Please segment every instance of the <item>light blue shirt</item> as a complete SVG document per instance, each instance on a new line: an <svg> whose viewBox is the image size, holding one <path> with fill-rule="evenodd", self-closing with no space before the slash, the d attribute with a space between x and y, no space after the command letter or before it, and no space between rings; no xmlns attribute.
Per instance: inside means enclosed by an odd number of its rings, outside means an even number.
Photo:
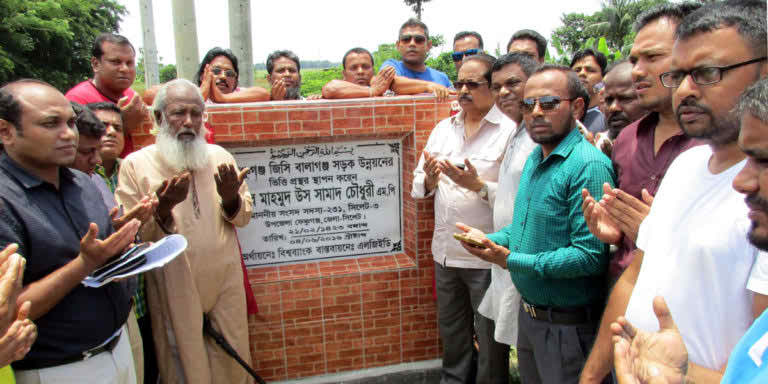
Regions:
<svg viewBox="0 0 768 384"><path fill-rule="evenodd" d="M730 356L724 376L720 384L733 384L737 383L744 384L768 383L768 344L768 309L755 321L733 350Z"/></svg>
<svg viewBox="0 0 768 384"><path fill-rule="evenodd" d="M395 68L396 75L409 78L433 82L444 86L451 89L452 85L447 75L440 71L427 67L425 71L421 72L413 71L407 68L402 61L391 59L387 59L381 66L382 69L387 66L391 66Z"/></svg>

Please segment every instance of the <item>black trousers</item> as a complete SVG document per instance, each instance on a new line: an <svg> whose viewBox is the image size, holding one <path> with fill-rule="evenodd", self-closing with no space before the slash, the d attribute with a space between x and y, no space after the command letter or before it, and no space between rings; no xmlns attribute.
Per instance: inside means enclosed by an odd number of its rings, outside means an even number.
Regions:
<svg viewBox="0 0 768 384"><path fill-rule="evenodd" d="M595 339L600 318L599 316L587 323L570 325L555 324L545 321L533 319L529 314L524 311L521 304L518 323L519 327L517 349L520 375L523 383L528 384L544 383L549 384L557 384L578 383L580 372L585 363Z"/></svg>

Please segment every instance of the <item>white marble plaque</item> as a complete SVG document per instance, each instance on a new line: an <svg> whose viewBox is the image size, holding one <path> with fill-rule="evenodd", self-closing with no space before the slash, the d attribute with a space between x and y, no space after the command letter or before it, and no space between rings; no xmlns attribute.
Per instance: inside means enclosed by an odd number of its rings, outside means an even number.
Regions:
<svg viewBox="0 0 768 384"><path fill-rule="evenodd" d="M369 141L241 148L231 149L240 168L249 168L247 182L254 201L253 218L245 228L237 228L246 266L258 266L367 255L382 255L402 252L401 140L376 140Z"/></svg>

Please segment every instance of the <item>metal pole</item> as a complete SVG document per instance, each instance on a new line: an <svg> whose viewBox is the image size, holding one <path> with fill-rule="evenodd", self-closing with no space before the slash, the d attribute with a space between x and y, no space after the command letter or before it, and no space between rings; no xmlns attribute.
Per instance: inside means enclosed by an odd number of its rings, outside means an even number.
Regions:
<svg viewBox="0 0 768 384"><path fill-rule="evenodd" d="M159 84L159 71L157 49L155 39L152 0L139 0L140 8L140 13L142 28L145 84L147 89L154 85Z"/></svg>
<svg viewBox="0 0 768 384"><path fill-rule="evenodd" d="M172 0L173 27L175 43L177 74L178 78L182 78L193 81L199 65L199 59L194 0Z"/></svg>
<svg viewBox="0 0 768 384"><path fill-rule="evenodd" d="M251 25L251 17L250 0L229 0L229 25L230 47L238 59L240 75L239 78L239 85L246 87L252 87L254 82L253 64Z"/></svg>

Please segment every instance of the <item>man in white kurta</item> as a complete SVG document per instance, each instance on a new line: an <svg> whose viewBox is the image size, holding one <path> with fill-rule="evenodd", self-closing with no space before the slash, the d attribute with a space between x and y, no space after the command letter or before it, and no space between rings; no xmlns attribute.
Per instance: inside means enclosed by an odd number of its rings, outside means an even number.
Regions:
<svg viewBox="0 0 768 384"><path fill-rule="evenodd" d="M185 80L177 80L167 84L155 99L155 117L159 127L157 143L129 155L122 163L116 195L119 202L129 209L138 203L143 196L157 192L160 202L154 218L142 226L140 233L142 241L158 240L169 233L178 233L187 237L188 245L186 251L163 268L147 273L147 294L161 379L163 383L250 383L246 372L209 337L203 334L203 313L208 314L215 329L219 330L244 360L250 362L245 298L242 286L242 273L234 226L245 226L251 217L252 201L246 185L242 180L245 174L237 169L234 157L221 147L205 143L202 122L204 104L196 87ZM166 213L170 204L170 215L163 218L164 204Z"/></svg>

